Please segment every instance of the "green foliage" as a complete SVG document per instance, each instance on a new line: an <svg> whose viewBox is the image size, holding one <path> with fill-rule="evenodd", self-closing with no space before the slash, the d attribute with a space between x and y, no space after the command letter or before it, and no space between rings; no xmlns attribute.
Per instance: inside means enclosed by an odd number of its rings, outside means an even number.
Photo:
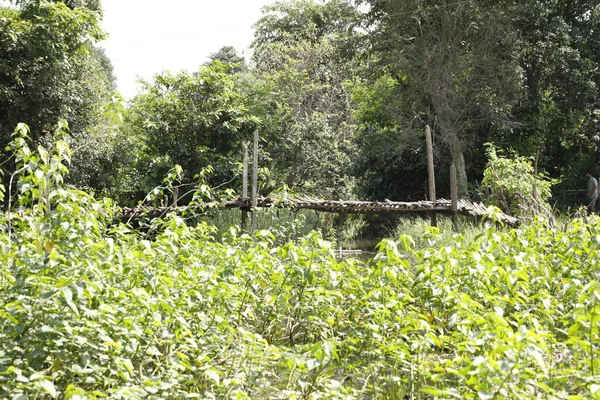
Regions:
<svg viewBox="0 0 600 400"><path fill-rule="evenodd" d="M389 77L398 83L392 96L388 95L389 87L383 87L383 96L373 103L362 95L355 114L362 118L362 130L373 137L358 144L360 151L366 153L378 144L376 132L386 141L401 142L403 137L412 134L414 143L426 123L431 126L437 139L436 159L440 160L442 170L446 170L451 157L458 171L459 193L466 195L467 175L471 183L479 179L485 164L484 143L493 141L502 147L513 148L525 155L540 149L539 165L554 178L582 175L576 165L598 163L595 146L599 124L597 99L600 86L598 28L600 9L597 1L555 2L528 0L513 2L479 0L453 3L434 0L414 1L358 0L369 6L364 21L372 29L366 37L371 46L364 56L360 74L365 86L373 87ZM364 186L379 176L386 176L390 158L383 149L366 159L366 164L358 170L375 172L359 182ZM412 164L396 162L400 177L416 175L408 167ZM393 122L400 129L383 131L380 120ZM578 186L577 181L572 179L570 186ZM385 191L388 184L382 181Z"/></svg>
<svg viewBox="0 0 600 400"><path fill-rule="evenodd" d="M105 194L119 187L122 166L131 164L131 152L127 152L129 138L122 136L119 131L124 110L120 96L114 93L115 79L110 61L102 49L94 47L93 43L105 37L99 27L101 7L98 0L82 1L52 1L19 1L18 8L0 7L0 111L0 147L3 151L10 139L10 132L18 122L27 122L36 145L40 144L51 145L56 139L52 134L60 120L64 119L69 124L69 136L65 139L75 151L71 166L70 183ZM3 168L10 170L13 166L2 155Z"/></svg>
<svg viewBox="0 0 600 400"><path fill-rule="evenodd" d="M575 206L580 202L572 197L565 199L564 189L580 189L584 184L581 178L585 170L598 163L597 143L600 124L598 106L600 83L600 70L596 67L600 61L600 38L596 33L600 19L600 6L597 1L563 2L550 4L542 1L530 0L516 3L508 8L512 22L521 32L518 48L518 59L522 74L523 99L514 110L515 119L521 122L513 134L498 138L497 144L516 149L520 152L531 154L535 148L542 148L541 166L554 177L564 177L564 183L557 192L559 201L564 208Z"/></svg>
<svg viewBox="0 0 600 400"><path fill-rule="evenodd" d="M436 141L436 155L445 172L453 162L457 171L459 196L468 197L468 179L472 166L478 162L477 155L492 127L503 126L507 121L519 87L517 70L511 63L511 54L515 36L497 2L475 1L452 3L437 1L403 1L367 0L362 2L370 5L364 20L373 31L367 38L370 45L365 69L361 74L366 86L384 85L384 97L378 101L367 98L362 99L370 110L379 110L380 114L366 113L361 115L370 130L376 134L383 129L377 119L383 114L385 122L392 121L396 129L382 133L392 137L393 142L421 141L425 124L431 125ZM409 169L411 164L405 163L399 178L415 176ZM377 160L369 162L381 176L386 162L378 164ZM402 154L411 151L410 146L399 145ZM371 140L360 144L369 152ZM382 147L382 161L389 157ZM416 194L412 187L405 197Z"/></svg>
<svg viewBox="0 0 600 400"><path fill-rule="evenodd" d="M12 3L22 8L33 5L38 4L44 1L66 4L69 8L73 9L77 7L85 7L91 10L98 12L102 12L101 1L99 0L8 0L9 3Z"/></svg>
<svg viewBox="0 0 600 400"><path fill-rule="evenodd" d="M138 198L159 184L166 172L176 164L183 166L183 183L191 182L204 167L211 165L214 169L213 184L219 184L231 179L232 173L241 157L241 143L244 139L248 140L252 131L258 124L258 120L250 114L236 85L235 77L229 73L229 67L218 61L214 61L194 74L183 72L175 75L165 72L156 76L153 81L144 83L143 92L132 101L125 123L125 131L130 132L137 142L134 177L128 186L130 193L134 198Z"/></svg>
<svg viewBox="0 0 600 400"><path fill-rule="evenodd" d="M534 145L541 140L547 144L550 151L562 150L562 154L556 154L569 161L569 154L577 154L580 150L579 146L587 147L597 133L598 127L598 118L594 115L597 109L597 102L600 78L600 73L595 66L600 59L597 51L600 41L599 36L590 33L596 30L600 21L600 7L597 1L586 1L549 4L536 0L520 1L507 8L513 24L522 34L518 43L518 60L523 72L524 101L515 111L524 125L519 131L521 137L525 139L524 145ZM513 138L516 145L518 138Z"/></svg>
<svg viewBox="0 0 600 400"><path fill-rule="evenodd" d="M102 38L103 34L99 26L99 14L85 7L77 7L70 9L62 2L50 2L42 1L23 4L21 10L0 6L0 90L0 120L1 144L4 148L10 139L8 134L18 122L27 121L30 126L33 137L38 138L43 134L51 131L60 118L85 120L88 116L90 107L97 95L89 92L97 90L96 86L91 83L98 72L90 55L91 43Z"/></svg>
<svg viewBox="0 0 600 400"><path fill-rule="evenodd" d="M483 195L489 203L498 206L504 211L520 217L533 215L541 211L549 210L548 202L551 196L551 186L557 182L550 179L544 174L539 172L536 177L534 168L530 159L524 156L514 155L510 158L499 156L493 143L487 145L488 163L481 186L484 191Z"/></svg>
<svg viewBox="0 0 600 400"><path fill-rule="evenodd" d="M398 96L398 89L404 84L388 74L376 78L374 82L363 79L356 79L345 84L351 92L354 105L353 116L358 126L356 138L357 154L352 168L359 185L360 198L405 201L421 200L427 189L427 176L425 148L421 125L411 126L404 125L399 109L403 109L406 105Z"/></svg>
<svg viewBox="0 0 600 400"><path fill-rule="evenodd" d="M244 73L248 72L248 66L243 56L239 56L236 51L234 47L230 46L224 46L217 52L210 55L211 62L218 61L226 65L229 69L230 73L235 74Z"/></svg>
<svg viewBox="0 0 600 400"><path fill-rule="evenodd" d="M71 128L71 133L68 138L68 142L74 150L70 168L69 183L79 188L94 192L100 195L109 195L116 199L124 199L122 193L128 191L123 187L129 184L131 171L135 161L139 156L135 151L138 147L138 138L126 135L123 130L123 121L127 111L123 103L123 98L116 92L112 98L95 104L95 114L91 123L82 130L77 130L77 127Z"/></svg>
<svg viewBox="0 0 600 400"><path fill-rule="evenodd" d="M275 178L270 187L279 187L283 181L289 188L331 198L348 197L352 191L352 181L348 178L353 150L350 110L350 95L342 82L352 77L354 59L352 53L347 51L347 43L360 35L351 30L358 17L357 11L348 1L336 0L320 3L309 1L299 1L274 4L265 8L262 16L255 26L256 32L253 44L256 81L250 96L255 113L262 118L261 134L265 139L266 160Z"/></svg>
<svg viewBox="0 0 600 400"><path fill-rule="evenodd" d="M366 127L377 123L382 129L394 125L395 115L394 110L389 109L392 102L391 98L400 84L398 81L388 74L378 77L372 85L365 82L356 82L345 84L351 88L352 99L356 105L353 111L353 116L355 120L361 123Z"/></svg>
<svg viewBox="0 0 600 400"><path fill-rule="evenodd" d="M0 395L5 398L261 398L453 398L476 399L507 398L594 398L600 390L598 348L600 341L600 218L592 216L589 224L575 218L561 232L552 230L540 220L517 230L497 231L492 224L470 239L455 233L450 240L433 227L420 234L418 248L408 235L380 242L376 258L367 264L354 260L336 261L330 244L314 233L295 243L276 244L277 237L263 229L253 237L232 231L222 242L213 239L214 228L202 223L190 228L174 213L154 223L161 228L150 237L112 221L117 210L111 203L61 186L70 152L63 141L50 150L28 148L27 127L20 125L11 146L19 165L16 177L16 208L10 205L0 218Z"/></svg>

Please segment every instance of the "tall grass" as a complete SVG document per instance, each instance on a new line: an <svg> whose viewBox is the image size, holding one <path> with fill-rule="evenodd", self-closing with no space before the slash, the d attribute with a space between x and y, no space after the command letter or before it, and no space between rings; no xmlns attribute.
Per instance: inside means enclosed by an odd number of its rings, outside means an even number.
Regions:
<svg viewBox="0 0 600 400"><path fill-rule="evenodd" d="M319 213L309 210L267 209L259 209L257 216L257 229L271 231L279 243L291 242L297 241L315 231L319 232L325 239L333 243L335 248L354 249L373 251L382 239L396 239L402 235L412 236L416 250L427 247L431 244L428 238L432 229L430 219L412 216L401 218L386 219L382 218L367 226L367 218L362 215L342 215L326 213ZM451 219L447 217L438 217L437 227L433 229L436 233L438 243L443 242L450 243L458 238L462 241L470 242L488 228L490 223L460 216L457 219L458 230L454 229ZM233 232L240 232L242 213L239 209L214 211L200 218L216 228L216 236L221 238ZM250 224L250 215L248 215L248 229Z"/></svg>
<svg viewBox="0 0 600 400"><path fill-rule="evenodd" d="M429 236L427 233L433 229L436 233L438 243L443 242L450 243L458 238L465 242L469 243L488 229L491 222L479 221L472 218L460 216L457 217L457 223L458 229L454 229L451 218L438 216L437 227L432 228L430 219L422 218L406 218L400 219L390 238L396 239L402 235L413 237L415 249L421 249L430 246L431 242L428 240ZM499 230L504 230L501 226Z"/></svg>

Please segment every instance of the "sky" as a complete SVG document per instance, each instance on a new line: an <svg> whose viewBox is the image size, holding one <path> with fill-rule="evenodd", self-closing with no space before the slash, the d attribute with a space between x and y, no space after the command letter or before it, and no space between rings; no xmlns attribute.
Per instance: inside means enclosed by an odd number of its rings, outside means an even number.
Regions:
<svg viewBox="0 0 600 400"><path fill-rule="evenodd" d="M275 2L275 0L171 0L167 2L163 0L102 0L104 12L102 27L109 35L108 39L100 43L113 64L119 90L124 97L130 98L135 94L139 86L136 82L138 78L150 79L157 73L166 70L176 73L184 69L195 71L198 67L209 59L210 54L217 52L222 46L232 46L247 58L250 54L249 47L253 39L252 25L261 17L261 7Z"/></svg>

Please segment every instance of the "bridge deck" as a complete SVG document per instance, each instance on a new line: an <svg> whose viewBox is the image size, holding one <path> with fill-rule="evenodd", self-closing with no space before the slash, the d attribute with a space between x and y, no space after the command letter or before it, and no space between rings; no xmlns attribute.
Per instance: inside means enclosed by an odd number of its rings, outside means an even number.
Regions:
<svg viewBox="0 0 600 400"><path fill-rule="evenodd" d="M440 199L434 202L430 201L405 202L383 201L354 201L332 200L321 200L303 197L289 197L285 198L259 197L256 206L266 208L276 207L298 209L309 209L317 211L345 214L405 214L409 213L418 214L436 213L443 214L453 214L450 200ZM189 207L163 207L157 208L144 206L133 208L123 208L122 219L134 218L144 216L152 218L161 216L171 211L181 211ZM473 202L461 198L457 204L456 214L477 217L482 217L488 214L486 206L481 203ZM230 201L209 203L209 207L239 208L247 210L251 209L251 198L238 198ZM514 217L501 213L495 215L499 220L509 225L514 226L518 224L518 220Z"/></svg>

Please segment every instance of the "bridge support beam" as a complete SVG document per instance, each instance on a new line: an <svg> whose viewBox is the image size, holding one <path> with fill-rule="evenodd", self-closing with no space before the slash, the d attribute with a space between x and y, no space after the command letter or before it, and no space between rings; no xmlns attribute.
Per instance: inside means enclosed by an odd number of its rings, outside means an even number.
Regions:
<svg viewBox="0 0 600 400"><path fill-rule="evenodd" d="M433 148L431 130L428 124L425 129L426 140L427 154L428 175L429 195L429 200L435 204L436 200L435 176L434 165L433 152ZM437 226L437 214L434 212L432 212L431 217L431 226Z"/></svg>
<svg viewBox="0 0 600 400"><path fill-rule="evenodd" d="M251 228L253 234L256 231L257 227L257 208L258 186L258 165L259 137L259 133L257 129L254 132L253 161L252 168L253 173L252 182L252 207Z"/></svg>
<svg viewBox="0 0 600 400"><path fill-rule="evenodd" d="M249 164L248 149L248 145L244 142L243 149L243 163L242 186L242 199L246 199L248 196L248 176ZM241 226L241 231L243 232L247 231L248 211L242 207Z"/></svg>
<svg viewBox="0 0 600 400"><path fill-rule="evenodd" d="M452 221L455 232L458 232L457 214L458 196L458 188L457 183L456 168L453 162L450 167L450 178L451 200Z"/></svg>

